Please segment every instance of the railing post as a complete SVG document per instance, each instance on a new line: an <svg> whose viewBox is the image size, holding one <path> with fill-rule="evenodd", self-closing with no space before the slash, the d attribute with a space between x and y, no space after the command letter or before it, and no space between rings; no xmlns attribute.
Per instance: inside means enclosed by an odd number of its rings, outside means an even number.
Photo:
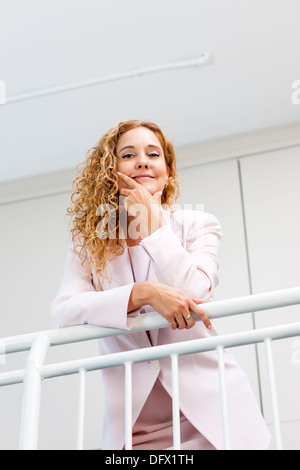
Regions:
<svg viewBox="0 0 300 470"><path fill-rule="evenodd" d="M226 391L225 371L224 358L224 347L221 345L217 347L218 363L219 374L220 388L221 406L222 418L223 436L224 442L224 450L230 450L229 430L228 421L228 413Z"/></svg>
<svg viewBox="0 0 300 470"><path fill-rule="evenodd" d="M264 340L265 347L268 375L270 393L272 413L273 420L274 438L276 450L282 450L282 445L280 427L280 422L278 408L276 389L276 384L275 380L274 367L272 355L271 341L269 337Z"/></svg>
<svg viewBox="0 0 300 470"><path fill-rule="evenodd" d="M49 345L49 338L43 334L35 339L26 363L24 382L23 403L21 423L20 439L19 450L36 450L38 446L38 433L40 409L41 387L41 381L42 379L39 370L40 366L42 366L44 362Z"/></svg>
<svg viewBox="0 0 300 470"><path fill-rule="evenodd" d="M77 450L83 450L84 446L84 431L85 409L85 402L86 380L86 370L84 369L80 369L79 374L79 392L78 413L78 417L77 440Z"/></svg>
<svg viewBox="0 0 300 470"><path fill-rule="evenodd" d="M126 361L125 364L125 450L132 450L132 361Z"/></svg>
<svg viewBox="0 0 300 470"><path fill-rule="evenodd" d="M171 354L172 380L172 406L173 428L173 450L180 450L181 445L180 428L180 421L179 398L179 386L178 363L178 354Z"/></svg>

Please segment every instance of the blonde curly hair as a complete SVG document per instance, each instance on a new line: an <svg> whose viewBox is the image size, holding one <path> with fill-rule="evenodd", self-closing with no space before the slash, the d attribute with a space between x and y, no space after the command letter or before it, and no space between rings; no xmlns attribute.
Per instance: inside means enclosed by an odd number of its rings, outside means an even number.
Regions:
<svg viewBox="0 0 300 470"><path fill-rule="evenodd" d="M71 231L74 248L79 248L78 254L83 263L87 262L88 274L96 290L101 290L100 275L103 280L107 260L124 253L125 248L124 241L120 237L120 215L118 183L118 177L116 173L116 149L118 141L121 135L130 130L142 126L151 130L159 140L163 150L166 164L169 168L169 174L168 183L162 192L161 202L163 206L167 207L173 212L175 203L180 194L180 190L177 173L175 152L172 144L157 125L151 122L136 120L130 120L121 122L104 134L95 147L93 147L87 151L85 160L76 166L76 176L73 183L73 192L71 196L71 203L66 212L71 218L72 226ZM106 239L99 236L99 223L101 218L97 210L99 206L103 207L104 203L110 210L106 218L108 231ZM97 280L92 275L94 268ZM114 219L114 224L109 223Z"/></svg>

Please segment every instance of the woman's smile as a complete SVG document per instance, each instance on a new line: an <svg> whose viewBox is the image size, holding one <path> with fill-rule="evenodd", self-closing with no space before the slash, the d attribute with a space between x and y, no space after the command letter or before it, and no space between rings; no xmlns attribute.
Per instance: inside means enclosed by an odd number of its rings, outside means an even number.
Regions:
<svg viewBox="0 0 300 470"><path fill-rule="evenodd" d="M155 178L153 176L145 175L139 175L132 178L135 179L151 179Z"/></svg>

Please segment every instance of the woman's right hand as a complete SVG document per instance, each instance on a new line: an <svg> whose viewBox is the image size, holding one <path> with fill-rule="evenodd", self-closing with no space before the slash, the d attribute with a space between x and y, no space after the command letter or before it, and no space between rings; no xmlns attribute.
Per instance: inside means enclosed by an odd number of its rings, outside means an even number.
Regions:
<svg viewBox="0 0 300 470"><path fill-rule="evenodd" d="M207 328L211 330L212 326L211 323L206 313L197 305L204 303L206 300L189 297L181 290L170 286L160 282L152 281L147 281L148 299L148 304L163 317L168 321L172 329L190 329L195 325L195 321L191 313L192 312L196 314L202 321Z"/></svg>

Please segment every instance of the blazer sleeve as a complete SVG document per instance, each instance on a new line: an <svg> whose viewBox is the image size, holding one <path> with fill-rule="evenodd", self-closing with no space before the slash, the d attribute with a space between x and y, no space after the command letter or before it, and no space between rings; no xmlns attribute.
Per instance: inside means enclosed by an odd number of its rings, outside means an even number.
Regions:
<svg viewBox="0 0 300 470"><path fill-rule="evenodd" d="M221 226L216 217L211 214L198 211L182 211L181 215L182 219L180 224L180 229L174 230L167 224L163 226L144 239L140 243L144 248L152 259L156 276L159 281L182 290L188 295L194 298L207 300L211 296L214 289L218 284L219 280L218 275L218 255L222 234Z"/></svg>
<svg viewBox="0 0 300 470"><path fill-rule="evenodd" d="M82 266L82 262L75 250L72 242L69 242L64 273L56 297L50 307L50 311L55 329L56 328L79 325L80 324L91 324L104 327L108 327L129 330L131 330L130 317L138 314L140 309L133 310L128 316L127 310L130 295L134 283L106 290L96 291L93 286L91 281L88 277L88 271Z"/></svg>

